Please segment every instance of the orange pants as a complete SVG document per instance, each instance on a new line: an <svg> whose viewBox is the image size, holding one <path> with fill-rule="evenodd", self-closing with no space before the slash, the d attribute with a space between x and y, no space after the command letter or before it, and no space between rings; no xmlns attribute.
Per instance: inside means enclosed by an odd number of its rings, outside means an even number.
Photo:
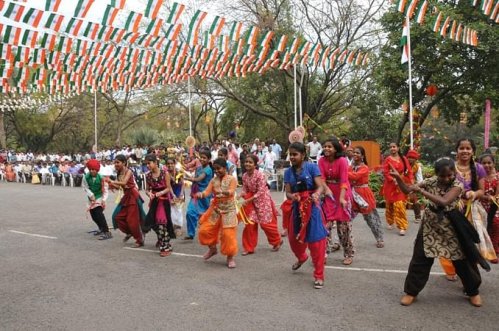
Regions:
<svg viewBox="0 0 499 331"><path fill-rule="evenodd" d="M444 258L439 258L439 262L440 262L442 268L446 274L446 275L451 276L455 276L456 274L456 270L451 260Z"/></svg>
<svg viewBox="0 0 499 331"><path fill-rule="evenodd" d="M221 254L227 256L232 257L236 255L238 251L237 236L237 227L226 228L222 227L222 223L220 219L214 224L208 220L208 216L207 218L201 217L199 227L198 238L201 245L205 245L211 247L215 247L218 243L220 237L221 245Z"/></svg>
<svg viewBox="0 0 499 331"><path fill-rule="evenodd" d="M265 233L268 241L270 245L275 246L279 245L281 241L281 237L278 231L277 220L274 218L272 222L268 223L262 223L246 224L243 233L242 238L242 242L244 250L251 253L254 252L256 246L258 242L258 224Z"/></svg>
<svg viewBox="0 0 499 331"><path fill-rule="evenodd" d="M389 225L393 225L395 223L398 229L403 230L408 230L408 222L407 218L405 205L405 201L397 201L392 203L386 203L386 207L385 214L386 220Z"/></svg>

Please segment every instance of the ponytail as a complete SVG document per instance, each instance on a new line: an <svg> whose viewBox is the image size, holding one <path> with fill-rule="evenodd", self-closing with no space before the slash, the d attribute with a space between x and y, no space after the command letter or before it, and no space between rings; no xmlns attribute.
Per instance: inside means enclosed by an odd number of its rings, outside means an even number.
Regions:
<svg viewBox="0 0 499 331"><path fill-rule="evenodd" d="M403 174L406 175L407 175L408 169L407 160L404 156L400 151L399 149L398 152L397 152L403 164L404 168Z"/></svg>
<svg viewBox="0 0 499 331"><path fill-rule="evenodd" d="M478 190L478 179L476 165L474 161L473 156L470 160L470 164L471 180L471 190L474 191Z"/></svg>

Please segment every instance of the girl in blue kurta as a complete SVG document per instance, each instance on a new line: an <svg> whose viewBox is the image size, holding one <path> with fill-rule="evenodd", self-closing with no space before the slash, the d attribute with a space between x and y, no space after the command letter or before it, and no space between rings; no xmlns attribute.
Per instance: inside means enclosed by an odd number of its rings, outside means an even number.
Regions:
<svg viewBox="0 0 499 331"><path fill-rule="evenodd" d="M318 200L324 189L324 183L321 177L320 171L316 164L305 161L306 153L305 146L301 143L292 143L289 148L289 154L292 167L286 170L284 177L285 189L287 198L293 201L292 206L292 214L291 221L288 227L288 237L291 249L297 258L297 262L292 266L292 270L298 270L308 258L306 249L308 246L314 267L314 287L318 289L322 288L324 284L324 263L326 248L326 238L328 234L322 216L320 206Z"/></svg>
<svg viewBox="0 0 499 331"><path fill-rule="evenodd" d="M210 165L211 153L207 150L203 150L199 151L201 166L197 168L194 177L186 177L183 179L194 182L191 189L191 199L187 208L186 220L187 224L187 235L183 240L191 240L194 238L199 218L208 208L210 204L211 196L203 198L196 198L196 193L204 191L213 177L213 172Z"/></svg>

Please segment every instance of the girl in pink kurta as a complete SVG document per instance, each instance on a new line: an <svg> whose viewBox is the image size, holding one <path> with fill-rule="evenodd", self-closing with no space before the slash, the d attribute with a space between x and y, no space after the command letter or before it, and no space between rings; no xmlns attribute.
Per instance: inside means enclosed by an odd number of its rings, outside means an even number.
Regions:
<svg viewBox="0 0 499 331"><path fill-rule="evenodd" d="M323 149L324 157L319 160L318 164L322 177L326 184L326 197L323 204L323 209L328 223L337 222L337 232L339 239L344 251L344 257L343 264L350 265L353 261L354 252L352 232L351 214L352 202L352 196L350 184L348 178L348 162L343 154L342 147L337 139L330 139L323 142Z"/></svg>
<svg viewBox="0 0 499 331"><path fill-rule="evenodd" d="M264 175L256 169L258 162L258 158L254 155L248 155L245 160L245 167L246 171L243 175L243 191L241 195L244 200L243 207L245 213L247 217L254 224L246 224L242 236L244 250L242 255L253 254L258 240L258 224L265 233L273 251L278 251L282 243L281 237L278 231L277 222L277 211L274 203L270 195Z"/></svg>

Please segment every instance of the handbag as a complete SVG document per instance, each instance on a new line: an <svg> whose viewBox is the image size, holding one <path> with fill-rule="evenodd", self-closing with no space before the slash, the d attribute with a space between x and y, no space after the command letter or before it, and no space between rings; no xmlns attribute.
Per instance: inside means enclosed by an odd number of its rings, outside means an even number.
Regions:
<svg viewBox="0 0 499 331"><path fill-rule="evenodd" d="M353 187L352 189L352 193L353 199L360 209L365 209L369 207L369 205L362 197L362 196L357 193Z"/></svg>

